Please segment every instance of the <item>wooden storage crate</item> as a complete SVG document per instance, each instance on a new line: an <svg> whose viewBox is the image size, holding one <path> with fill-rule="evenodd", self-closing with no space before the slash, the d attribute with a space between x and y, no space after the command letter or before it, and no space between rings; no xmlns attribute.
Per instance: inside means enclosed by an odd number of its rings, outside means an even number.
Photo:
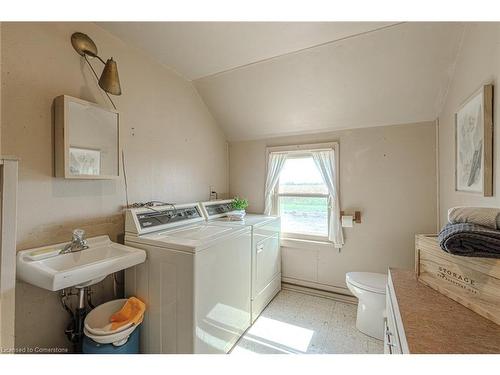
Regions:
<svg viewBox="0 0 500 375"><path fill-rule="evenodd" d="M444 251L438 246L437 235L416 235L415 265L417 277L419 281L425 284L495 323L500 325L500 259L496 259L476 257L468 257L453 255Z"/></svg>

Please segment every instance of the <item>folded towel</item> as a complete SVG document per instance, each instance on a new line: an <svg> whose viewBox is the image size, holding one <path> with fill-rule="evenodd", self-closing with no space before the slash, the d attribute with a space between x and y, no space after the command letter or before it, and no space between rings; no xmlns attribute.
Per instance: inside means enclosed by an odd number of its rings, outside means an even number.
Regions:
<svg viewBox="0 0 500 375"><path fill-rule="evenodd" d="M479 225L487 227L493 229L500 229L500 209L491 207L454 207L448 210L448 221L453 224L458 223L470 223Z"/></svg>
<svg viewBox="0 0 500 375"><path fill-rule="evenodd" d="M438 236L439 246L445 251L452 254L463 256L483 257L494 258L500 258L500 231L491 229L483 226L469 223L461 223L453 224L447 223L442 229Z"/></svg>
<svg viewBox="0 0 500 375"><path fill-rule="evenodd" d="M119 311L113 314L110 318L111 326L111 330L115 330L120 327L131 322L137 325L141 323L142 321L145 310L145 304L141 301L135 297L130 297Z"/></svg>

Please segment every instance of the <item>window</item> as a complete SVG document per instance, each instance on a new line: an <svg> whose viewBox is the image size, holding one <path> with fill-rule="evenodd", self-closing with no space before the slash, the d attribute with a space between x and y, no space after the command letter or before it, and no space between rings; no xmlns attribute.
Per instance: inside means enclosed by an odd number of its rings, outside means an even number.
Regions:
<svg viewBox="0 0 500 375"><path fill-rule="evenodd" d="M341 248L344 244L342 229L340 221L339 186L338 173L339 169L338 142L329 143L271 147L267 149L267 158L266 179L264 191L264 213L268 215L280 215L282 224L282 237L286 242L295 246L309 246L308 241L320 241L333 248ZM313 245L318 247L318 242Z"/></svg>
<svg viewBox="0 0 500 375"><path fill-rule="evenodd" d="M289 237L317 237L323 239L328 237L328 222L329 218L328 201L328 189L314 160L310 153L291 153L288 155L281 172L277 186L278 210L282 223L282 232Z"/></svg>

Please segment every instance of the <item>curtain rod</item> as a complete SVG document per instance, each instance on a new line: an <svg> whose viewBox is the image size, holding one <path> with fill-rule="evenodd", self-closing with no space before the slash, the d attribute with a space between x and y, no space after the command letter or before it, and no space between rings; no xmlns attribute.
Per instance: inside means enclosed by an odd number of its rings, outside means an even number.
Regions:
<svg viewBox="0 0 500 375"><path fill-rule="evenodd" d="M293 150L273 151L269 150L269 153L276 154L280 154L301 153L308 153L318 151L332 151L335 149L332 147L330 148L310 149L303 149Z"/></svg>

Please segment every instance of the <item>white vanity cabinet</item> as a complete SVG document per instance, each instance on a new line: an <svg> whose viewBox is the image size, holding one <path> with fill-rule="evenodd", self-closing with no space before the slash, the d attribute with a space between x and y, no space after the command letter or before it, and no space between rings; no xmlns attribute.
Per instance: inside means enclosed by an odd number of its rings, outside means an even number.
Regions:
<svg viewBox="0 0 500 375"><path fill-rule="evenodd" d="M500 326L431 288L419 282L414 272L410 270L402 270L390 268L389 272L388 283L386 291L386 313L384 343L384 353L391 354L472 354L500 353Z"/></svg>
<svg viewBox="0 0 500 375"><path fill-rule="evenodd" d="M389 271L388 283L386 287L386 317L384 327L384 354L409 354L408 346L402 321L395 291L391 276L391 272Z"/></svg>
<svg viewBox="0 0 500 375"><path fill-rule="evenodd" d="M396 314L398 314L395 310L393 300L395 300L395 296L391 294L390 288L388 285L386 288L386 318L384 324L384 354L402 354L401 341L399 331L396 322Z"/></svg>

